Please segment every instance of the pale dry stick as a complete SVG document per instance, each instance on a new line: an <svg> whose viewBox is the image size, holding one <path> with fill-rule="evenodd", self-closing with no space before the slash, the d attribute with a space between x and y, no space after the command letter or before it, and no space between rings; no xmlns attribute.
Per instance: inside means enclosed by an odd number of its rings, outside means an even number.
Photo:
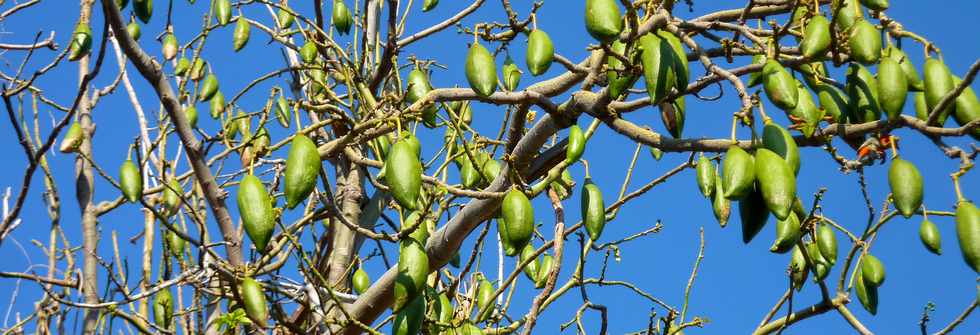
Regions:
<svg viewBox="0 0 980 335"><path fill-rule="evenodd" d="M793 293L792 291L793 289L791 286L777 301L776 303L764 317L760 323L758 324L757 328L762 327L770 321L776 314L782 306L789 299Z"/></svg>
<svg viewBox="0 0 980 335"><path fill-rule="evenodd" d="M966 319L978 306L978 300L975 299L963 312L948 325L938 332L934 333L934 335L943 335L947 334L951 332L959 325L966 320Z"/></svg>
<svg viewBox="0 0 980 335"><path fill-rule="evenodd" d="M795 323L813 316L825 313L833 308L837 305L843 304L850 300L844 295L840 295L830 301L826 301L815 304L796 311L786 316L773 321L759 327L752 333L755 335L760 335L769 334L776 331L784 326L789 326Z"/></svg>
<svg viewBox="0 0 980 335"><path fill-rule="evenodd" d="M699 268L704 256L705 241L704 236L704 228L701 226L699 235L700 241L698 252L693 268L684 293L684 303L681 310L679 321L679 323L684 323L685 318L689 303L690 293L694 283Z"/></svg>

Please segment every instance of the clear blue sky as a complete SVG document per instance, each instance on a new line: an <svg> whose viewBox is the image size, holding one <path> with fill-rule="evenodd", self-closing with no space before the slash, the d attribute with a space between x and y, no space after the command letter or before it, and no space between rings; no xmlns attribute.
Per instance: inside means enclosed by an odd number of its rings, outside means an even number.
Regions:
<svg viewBox="0 0 980 335"><path fill-rule="evenodd" d="M697 249L699 228L704 227L706 242L705 257L690 299L689 315L710 319L705 330L688 330L689 334L745 333L751 331L787 287L784 271L790 257L767 252L774 233L771 222L752 244L743 246L736 211L728 228L719 228L712 215L710 204L697 192L692 171L686 171L626 206L603 234L603 240L619 239L663 221L663 231L622 246L622 261L609 263L606 279L628 281L670 304L679 307ZM897 219L885 226L872 249L887 267L888 279L881 289L878 316L867 314L856 301L848 306L865 325L879 334L914 333L923 308L929 301L936 304L929 331L944 326L976 298L976 274L965 265L957 248L952 218L934 217L943 237L943 256L930 255L921 245L917 234L920 218ZM909 29L935 42L944 52L944 59L954 73L961 74L980 54L980 46L973 27L980 3L968 0L934 2L895 0L887 13ZM867 218L855 174L842 174L827 153L817 148L805 148L798 191L808 205L819 187L829 188L823 203L825 213L853 231L861 231ZM228 99L256 77L284 66L278 48L267 47L268 36L253 28L250 44L237 54L231 52L231 26L214 32L205 51ZM96 109L95 159L114 174L136 132L135 113L121 90L103 99ZM28 265L44 263L44 256L30 241L46 241L50 225L41 200L42 178L37 174L23 214L24 223L0 248L2 271L44 271ZM936 210L952 210L955 198L949 176L958 166L918 133L900 129L903 156L917 164L925 178L926 206ZM65 46L79 11L75 1L48 1L0 22L0 42L28 43L37 31L56 30L58 43ZM582 16L584 1L550 0L538 13L538 26L552 35L558 53L574 61L584 59L586 45L594 42L585 32ZM593 179L604 190L607 204L614 201L635 145L603 126L589 143L584 157L591 162ZM433 72L433 87L466 86L462 70L468 37L450 28L430 39L414 44L401 54L432 58L450 68ZM651 305L625 289L588 287L592 300L609 308L611 335L645 329ZM731 114L739 105L731 87L725 87L725 96L717 102L703 102L689 97L685 138L726 138ZM121 247L130 264L129 275L135 276L142 242L132 246L125 241L142 229L142 217L135 205L126 205L99 220L103 240L100 255L111 255L111 231L118 231ZM49 157L62 198L62 224L73 245L81 245L79 211L73 196L73 156L58 153ZM0 167L0 187L19 188L25 160L8 121L0 122L0 146L7 155ZM17 295L10 314L2 307L2 326L12 325L16 313L27 314L41 292L34 283L0 280L0 306L6 305L14 291ZM74 64L60 67L38 81L48 97L68 106L75 91L78 70ZM568 293L542 315L537 334L558 333L558 324L568 321L581 303L578 293ZM201 0L194 5L174 0L176 33L182 44L194 34L209 1ZM688 154L667 154L663 160L656 162L643 150L630 191L686 160ZM790 329L791 334L848 333L852 331L837 313L829 313L806 320ZM465 1L445 1L428 14L417 9L408 21L406 30L413 33L463 9ZM474 124L482 133L495 134L504 112L502 107L475 104ZM142 46L159 56L159 44L151 39L163 30L167 1L157 1L153 21L143 27ZM888 192L885 164L866 169L873 202L879 208ZM714 10L742 6L746 1L700 1L696 1L693 13L680 4L675 13L687 19ZM249 112L260 109L273 85L285 86L285 77L265 82L240 101ZM527 310L536 291L522 275L511 311L516 317ZM489 0L480 11L462 22L467 26L486 20L505 21L499 2ZM129 72L145 109L154 116L158 108L152 89L133 71ZM657 112L650 108L628 115L629 120L663 131ZM550 238L553 219L546 199L534 199L538 221L545 223L542 231ZM435 154L442 131L420 130L426 159ZM116 60L110 50L95 86L104 86L117 74ZM980 202L979 179L976 170L961 180L966 197ZM819 291L811 281L793 302L795 308L819 302ZM0 54L4 73L13 73L26 53L18 51ZM116 198L119 193L97 177L95 201ZM579 248L572 238L560 280L567 280ZM496 251L490 247L481 268L496 278ZM976 313L954 333L975 335L980 326ZM49 62L54 52L39 50L27 69L32 70ZM579 220L577 195L565 202L569 223ZM206 115L207 105L201 105L200 126L213 133L219 125ZM915 64L922 64L921 46L906 40L905 47ZM264 7L251 6L245 13L264 22L272 22ZM586 276L598 277L601 254L590 257ZM523 37L511 49L515 61L523 68ZM585 313L589 333L597 332L597 313ZM294 1L294 8L306 14L313 13L308 1ZM373 279L384 269L379 261L367 265ZM526 14L531 1L513 1L516 10ZM102 25L100 9L92 26L97 39ZM49 108L43 107L41 121L46 132L49 127ZM968 147L971 139L951 139L950 144ZM287 133L281 127L270 126L275 139ZM545 78L561 73L561 65L554 65ZM583 170L577 165L571 172L581 182ZM843 254L849 247L843 235L838 235ZM703 74L703 66L692 62L693 74ZM853 157L855 153L837 141L844 155ZM521 87L535 80L526 73ZM715 86L702 92L710 96L718 92ZM592 121L586 116L578 121L583 127ZM748 132L741 128L739 136L746 139ZM906 114L913 113L910 98ZM835 267L829 278L840 275ZM778 114L777 121L785 124L785 118ZM472 236L463 247L471 248ZM274 157L286 157L282 149Z"/></svg>

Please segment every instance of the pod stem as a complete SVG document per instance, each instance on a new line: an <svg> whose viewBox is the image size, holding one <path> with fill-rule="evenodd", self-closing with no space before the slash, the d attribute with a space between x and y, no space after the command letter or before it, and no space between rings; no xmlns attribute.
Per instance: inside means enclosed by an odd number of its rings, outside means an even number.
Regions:
<svg viewBox="0 0 980 335"><path fill-rule="evenodd" d="M738 117L734 115L732 120L731 127L731 133L730 138L733 143L737 143L736 135L737 131L737 127Z"/></svg>
<svg viewBox="0 0 980 335"><path fill-rule="evenodd" d="M128 149L126 157L127 157L127 160L131 159L134 147L134 145L132 144L130 144Z"/></svg>
<svg viewBox="0 0 980 335"><path fill-rule="evenodd" d="M964 201L964 197L963 197L959 182L959 177L964 171L965 173L964 169L952 174L953 184L954 182L954 187L957 198L957 203Z"/></svg>
<svg viewBox="0 0 980 335"><path fill-rule="evenodd" d="M923 220L928 220L927 210L925 204L922 204L922 210Z"/></svg>
<svg viewBox="0 0 980 335"><path fill-rule="evenodd" d="M302 129L300 119L300 117L299 108L300 104L298 100L294 106L293 111L295 118L294 122L297 128L297 133L301 133Z"/></svg>
<svg viewBox="0 0 980 335"><path fill-rule="evenodd" d="M896 139L893 135L889 142L893 155L893 159L894 159L899 157L899 155L896 144Z"/></svg>
<svg viewBox="0 0 980 335"><path fill-rule="evenodd" d="M589 164L587 160L585 159L580 159L584 167L585 173L585 178L587 179L591 179Z"/></svg>
<svg viewBox="0 0 980 335"><path fill-rule="evenodd" d="M537 30L536 14L533 12L532 11L531 16L532 30Z"/></svg>

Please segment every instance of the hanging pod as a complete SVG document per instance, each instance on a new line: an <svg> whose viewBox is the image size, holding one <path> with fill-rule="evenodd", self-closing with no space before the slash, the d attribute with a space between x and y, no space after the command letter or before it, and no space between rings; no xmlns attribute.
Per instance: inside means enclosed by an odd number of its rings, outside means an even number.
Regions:
<svg viewBox="0 0 980 335"><path fill-rule="evenodd" d="M276 118L279 124L284 128L289 128L291 120L291 112L287 101L284 95L280 95L277 100L275 108L276 114Z"/></svg>
<svg viewBox="0 0 980 335"><path fill-rule="evenodd" d="M281 4L284 8L280 8L278 12L277 11L278 26L280 30L283 30L291 28L295 21L295 17L291 13L288 6L284 3Z"/></svg>
<svg viewBox="0 0 980 335"><path fill-rule="evenodd" d="M217 91L213 96L209 103L209 108L210 116L214 119L218 119L223 113L225 109L225 99L223 94L221 91Z"/></svg>
<svg viewBox="0 0 980 335"><path fill-rule="evenodd" d="M84 133L78 121L74 121L69 127L64 136L59 146L59 151L63 153L67 153L76 152L79 147L84 139Z"/></svg>
<svg viewBox="0 0 980 335"><path fill-rule="evenodd" d="M809 272L806 264L806 260L800 248L794 247L792 251L790 266L790 272L792 287L798 291L800 291L804 285Z"/></svg>
<svg viewBox="0 0 980 335"><path fill-rule="evenodd" d="M181 197L183 193L182 187L176 178L170 178L167 183L167 185L163 192L163 198L162 200L163 204L162 213L165 217L169 217L177 213L181 205Z"/></svg>
<svg viewBox="0 0 980 335"><path fill-rule="evenodd" d="M242 49L248 43L250 36L250 25L247 19L243 15L239 15L233 34L232 44L233 46L233 50L236 52Z"/></svg>
<svg viewBox="0 0 980 335"><path fill-rule="evenodd" d="M848 40L848 44L850 51L849 55L854 60L866 65L871 65L876 63L880 60L882 44L880 34L873 24L864 19L860 19L852 26Z"/></svg>
<svg viewBox="0 0 980 335"><path fill-rule="evenodd" d="M901 114L907 98L908 86L905 75L899 63L887 57L882 59L878 67L878 74L877 78L878 84L878 93L881 103L880 107L890 120L897 120Z"/></svg>
<svg viewBox="0 0 980 335"><path fill-rule="evenodd" d="M762 137L762 146L781 156L793 170L794 174L798 174L800 166L800 156L798 147L792 135L784 128L774 122L765 122Z"/></svg>
<svg viewBox="0 0 980 335"><path fill-rule="evenodd" d="M412 211L403 221L399 230L402 232L413 229L407 237L424 246L428 238L428 225L430 220L420 222L422 216L420 212L416 211Z"/></svg>
<svg viewBox="0 0 980 335"><path fill-rule="evenodd" d="M433 9L438 5L439 1L440 0L425 0L423 3L423 12L427 12Z"/></svg>
<svg viewBox="0 0 980 335"><path fill-rule="evenodd" d="M835 6L832 6L832 12L835 16L834 21L837 26L837 32L847 32L858 20L862 20L864 16L863 10L860 6L857 0L835 0ZM842 9L838 7L843 6Z"/></svg>
<svg viewBox="0 0 980 335"><path fill-rule="evenodd" d="M467 57L465 65L465 73L470 86L478 95L485 97L489 96L496 90L497 84L496 66L493 55L483 46L478 42L474 42L470 48Z"/></svg>
<svg viewBox="0 0 980 335"><path fill-rule="evenodd" d="M619 57L609 55L607 58L607 66L608 96L612 99L617 99L625 93L636 81L639 78L629 70ZM611 51L628 59L632 60L633 64L637 64L638 59L635 54L627 52L626 44L617 40L611 45Z"/></svg>
<svg viewBox="0 0 980 335"><path fill-rule="evenodd" d="M724 196L728 199L733 200L739 200L747 196L752 190L756 178L754 158L735 143L729 146L722 164L722 176L724 192Z"/></svg>
<svg viewBox="0 0 980 335"><path fill-rule="evenodd" d="M846 77L847 79L846 88L850 103L850 109L849 121L854 124L870 122L879 120L881 114L879 102L877 81L871 73L863 66L857 63L853 63L848 67Z"/></svg>
<svg viewBox="0 0 980 335"><path fill-rule="evenodd" d="M889 8L889 0L860 0L861 4L868 8L872 10L879 11L883 11Z"/></svg>
<svg viewBox="0 0 980 335"><path fill-rule="evenodd" d="M343 0L334 0L333 9L332 20L334 26L340 34L348 34L353 23L353 19L350 11Z"/></svg>
<svg viewBox="0 0 980 335"><path fill-rule="evenodd" d="M134 0L133 3L134 12L139 20L145 23L149 22L152 16L153 8L153 0Z"/></svg>
<svg viewBox="0 0 980 335"><path fill-rule="evenodd" d="M413 104L423 99L432 88L427 75L420 68L414 68L408 75L406 83L406 100L409 104ZM422 118L425 126L433 129L436 125L436 115L438 108L434 103L428 102L422 111Z"/></svg>
<svg viewBox="0 0 980 335"><path fill-rule="evenodd" d="M536 277L536 279L534 284L535 288L540 289L544 287L551 272L554 265L554 257L546 253L541 259L541 260Z"/></svg>
<svg viewBox="0 0 980 335"><path fill-rule="evenodd" d="M797 126L803 135L811 138L816 131L824 115L822 110L818 109L809 91L798 81L794 79L798 92L798 98L796 107L789 111L789 115L798 122Z"/></svg>
<svg viewBox="0 0 980 335"><path fill-rule="evenodd" d="M716 171L714 177L715 181L714 182L715 188L712 194L712 207L714 215L720 226L724 228L727 224L731 213L731 202L723 196L724 191L720 174Z"/></svg>
<svg viewBox="0 0 980 335"><path fill-rule="evenodd" d="M796 68L802 75L803 80L809 88L815 91L818 89L821 84L824 84L824 78L829 77L826 67L822 61L815 61L800 65Z"/></svg>
<svg viewBox="0 0 980 335"><path fill-rule="evenodd" d="M565 161L570 164L577 162L583 154L585 149L586 139L582 129L577 125L572 125L569 129L568 141L566 148L566 157Z"/></svg>
<svg viewBox="0 0 980 335"><path fill-rule="evenodd" d="M92 36L91 28L86 24L79 23L76 27L69 46L69 55L68 57L70 61L75 61L80 59L90 53L93 39Z"/></svg>
<svg viewBox="0 0 980 335"><path fill-rule="evenodd" d="M876 316L878 301L878 294L877 287L869 285L867 285L861 274L857 274L855 279L853 278L855 284L854 289L859 301L863 308L871 314Z"/></svg>
<svg viewBox="0 0 980 335"><path fill-rule="evenodd" d="M400 206L408 210L414 210L421 190L421 184L422 166L416 150L410 140L403 138L392 146L385 161L385 180L388 185L393 196Z"/></svg>
<svg viewBox="0 0 980 335"><path fill-rule="evenodd" d="M742 226L742 235L743 243L748 244L762 229L768 220L771 211L766 206L765 201L757 186L754 189L750 189L749 192L743 199L739 200L739 214Z"/></svg>
<svg viewBox="0 0 980 335"><path fill-rule="evenodd" d="M174 303L172 294L169 288L165 288L156 292L152 308L153 308L153 315L156 326L162 329L170 330L173 324L174 310Z"/></svg>
<svg viewBox="0 0 980 335"><path fill-rule="evenodd" d="M917 167L912 163L906 160L897 157L892 160L888 173L888 180L891 191L894 204L899 213L906 218L910 217L922 206L923 192L923 179Z"/></svg>
<svg viewBox="0 0 980 335"><path fill-rule="evenodd" d="M246 315L260 328L267 328L267 320L269 319L268 310L266 299L263 289L260 283L249 277L245 277L240 284L240 293L244 304Z"/></svg>
<svg viewBox="0 0 980 335"><path fill-rule="evenodd" d="M537 276L540 263L540 259L534 258L522 269L527 278L533 282L537 280ZM523 262L528 259L532 257L536 251L532 243L527 243L522 250L520 254L520 262Z"/></svg>
<svg viewBox="0 0 980 335"><path fill-rule="evenodd" d="M163 38L162 43L162 54L165 60L172 60L176 56L178 49L178 44L175 35L171 33L167 33Z"/></svg>
<svg viewBox="0 0 980 335"><path fill-rule="evenodd" d="M475 168L474 163L470 160L469 156L464 153L458 158L459 164L459 171L461 182L464 188L471 189L479 184L481 177L480 172Z"/></svg>
<svg viewBox="0 0 980 335"><path fill-rule="evenodd" d="M551 66L554 56L554 47L552 41L547 33L539 29L533 29L528 35L528 46L526 52L526 64L532 75L538 76L546 72Z"/></svg>
<svg viewBox="0 0 980 335"><path fill-rule="evenodd" d="M397 266L398 272L395 283L393 311L396 313L400 311L422 292L425 286L425 280L429 270L429 261L423 245L416 241L409 239L401 243L399 258Z"/></svg>
<svg viewBox="0 0 980 335"><path fill-rule="evenodd" d="M616 0L586 0L585 7L585 23L588 33L595 39L602 43L607 44L618 38L619 35L623 29L623 23L620 10Z"/></svg>
<svg viewBox="0 0 980 335"><path fill-rule="evenodd" d="M143 181L138 168L131 159L127 159L120 167L119 172L120 187L125 199L130 202L137 202L142 197L143 187Z"/></svg>
<svg viewBox="0 0 980 335"><path fill-rule="evenodd" d="M936 224L929 220L924 218L920 225L919 236L921 241L927 250L937 255L941 255L941 240L940 233Z"/></svg>
<svg viewBox="0 0 980 335"><path fill-rule="evenodd" d="M927 109L930 113L933 111L945 95L954 90L953 78L949 68L945 65L943 61L932 57L927 57L924 66L924 92ZM948 104L946 108L940 111L936 123L931 125L943 126L947 118L950 114L955 104Z"/></svg>
<svg viewBox="0 0 980 335"><path fill-rule="evenodd" d="M301 133L297 133L293 138L286 162L284 181L284 190L286 201L286 208L292 209L305 200L316 186L316 179L320 168L321 160L315 143L308 137Z"/></svg>
<svg viewBox="0 0 980 335"><path fill-rule="evenodd" d="M198 96L199 101L207 101L211 99L217 92L219 88L219 84L216 77L213 73L209 73L200 86L200 90Z"/></svg>
<svg viewBox="0 0 980 335"><path fill-rule="evenodd" d="M484 275L478 273L477 296L476 294L477 306L476 311L484 311L484 312L476 316L475 322L481 322L487 319L492 313L494 301L493 299L494 287Z"/></svg>
<svg viewBox="0 0 980 335"><path fill-rule="evenodd" d="M824 110L824 114L831 117L831 123L846 123L849 112L849 107L850 103L847 95L835 86L825 83L821 83L816 89L820 108Z"/></svg>
<svg viewBox="0 0 980 335"><path fill-rule="evenodd" d="M501 239L509 242L511 248L505 248L505 251L508 256L515 256L530 240L534 230L534 217L533 208L529 200L523 191L513 188L504 197L501 205L501 209L503 220L503 229L497 232L501 235Z"/></svg>
<svg viewBox="0 0 980 335"><path fill-rule="evenodd" d="M309 40L308 39L300 49L300 56L304 63L308 63L308 64L312 63L316 60L317 54L317 49L315 43Z"/></svg>
<svg viewBox="0 0 980 335"><path fill-rule="evenodd" d="M830 35L830 21L822 15L814 15L809 21L804 29L803 38L799 45L799 48L804 58L809 59L822 58L826 53L830 45L831 40Z"/></svg>
<svg viewBox="0 0 980 335"><path fill-rule="evenodd" d="M775 105L785 111L791 111L796 107L799 93L796 85L796 81L793 77L778 61L772 60L767 60L762 71L764 90L768 99Z"/></svg>
<svg viewBox="0 0 980 335"><path fill-rule="evenodd" d="M831 265L836 264L838 252L837 240L833 230L827 223L822 223L817 226L815 234L816 238L816 244L823 259L827 261Z"/></svg>
<svg viewBox="0 0 980 335"><path fill-rule="evenodd" d="M551 190L555 191L556 194L560 200L565 200L571 195L573 187L577 184L572 179L570 174L567 169L563 169L561 173L559 179L551 182L549 186Z"/></svg>
<svg viewBox="0 0 980 335"><path fill-rule="evenodd" d="M187 242L182 238L173 230L168 230L166 236L166 240L171 253L175 257L179 259L183 256L184 249Z"/></svg>
<svg viewBox="0 0 980 335"><path fill-rule="evenodd" d="M206 71L205 66L204 68L205 63L202 59L198 58L192 62L192 64L190 72L190 76L191 80L195 81L199 81L203 78Z"/></svg>
<svg viewBox="0 0 980 335"><path fill-rule="evenodd" d="M503 82L504 86L507 91L514 91L518 88L521 78L522 72L509 56L505 59L502 70L503 76Z"/></svg>
<svg viewBox="0 0 980 335"><path fill-rule="evenodd" d="M237 197L237 203L240 215L245 231L255 246L257 251L264 254L268 243L271 239L275 226L273 209L271 199L265 187L259 179L252 174L248 174L240 181Z"/></svg>
<svg viewBox="0 0 980 335"><path fill-rule="evenodd" d="M174 68L174 75L181 77L185 76L190 69L190 60L183 55L177 62Z"/></svg>
<svg viewBox="0 0 980 335"><path fill-rule="evenodd" d="M196 107L192 103L184 108L185 117L186 117L188 121L188 125L192 128L197 128L198 114Z"/></svg>
<svg viewBox="0 0 980 335"><path fill-rule="evenodd" d="M231 21L232 12L230 0L215 0L215 15L219 24L223 26L227 24Z"/></svg>
<svg viewBox="0 0 980 335"><path fill-rule="evenodd" d="M686 90L689 79L688 63L686 54L679 38L671 32L664 30L658 30L656 34L669 44L672 52L671 54L672 66L675 76L675 87L678 92L683 92Z"/></svg>
<svg viewBox="0 0 980 335"><path fill-rule="evenodd" d="M392 325L393 333L395 335L415 335L419 334L425 314L426 306L426 298L421 294L416 297L404 308L396 314Z"/></svg>
<svg viewBox="0 0 980 335"><path fill-rule="evenodd" d="M710 198L714 192L715 186L715 180L716 172L713 163L701 151L696 165L696 183L703 196Z"/></svg>
<svg viewBox="0 0 980 335"><path fill-rule="evenodd" d="M656 35L649 33L639 38L639 46L641 50L641 62L647 91L652 103L659 103L671 92L671 88L675 87L677 81L676 74L673 67L673 59L672 55L673 51L668 42Z"/></svg>
<svg viewBox="0 0 980 335"><path fill-rule="evenodd" d="M785 220L777 220L776 229L776 238L769 250L775 253L785 253L793 249L801 236L800 222L795 213L791 213Z"/></svg>
<svg viewBox="0 0 980 335"><path fill-rule="evenodd" d="M755 173L760 191L765 201L766 206L771 210L778 220L786 220L790 214L793 203L796 197L796 179L792 169L786 161L786 160L774 152L764 148L760 148L756 150L755 159Z"/></svg>
<svg viewBox="0 0 980 335"><path fill-rule="evenodd" d="M823 258L818 246L817 246L815 242L809 242L805 244L806 248L807 254L813 263L814 282L817 282L826 278L829 273L830 268L830 264Z"/></svg>
<svg viewBox="0 0 980 335"><path fill-rule="evenodd" d="M955 217L957 237L962 254L965 261L975 272L980 273L980 210L971 202L962 199L958 204L956 210Z"/></svg>
<svg viewBox="0 0 980 335"><path fill-rule="evenodd" d="M972 88L968 85L955 100L954 104L953 117L958 125L963 126L980 118L980 101ZM973 138L980 141L980 127L975 127L968 134ZM953 82L954 86L959 86L962 80L953 74Z"/></svg>
<svg viewBox="0 0 980 335"><path fill-rule="evenodd" d="M908 85L908 90L913 91L922 91L924 88L924 83L915 66L911 61L905 52L898 48L893 46L888 46L882 51L882 56L893 60L899 64L906 78L906 82Z"/></svg>
<svg viewBox="0 0 980 335"><path fill-rule="evenodd" d="M128 34L134 41L138 41L140 39L141 35L141 29L139 25L134 21L130 21L126 28Z"/></svg>
<svg viewBox="0 0 980 335"><path fill-rule="evenodd" d="M586 178L582 188L581 199L581 213L583 222L591 240L597 241L601 235L606 224L605 211L605 206L601 191L597 185L592 182L591 178Z"/></svg>
<svg viewBox="0 0 980 335"><path fill-rule="evenodd" d="M759 71L750 72L749 76L748 85L750 87L754 87L763 83L764 76L763 75L764 70L767 63L765 55L757 54L752 57L752 65L762 65Z"/></svg>
<svg viewBox="0 0 980 335"><path fill-rule="evenodd" d="M686 117L685 108L685 96L680 96L670 101L664 101L658 104L661 114L661 119L665 127L671 135L673 137L678 139L681 138Z"/></svg>
<svg viewBox="0 0 980 335"><path fill-rule="evenodd" d="M866 254L861 261L861 273L866 285L877 287L879 287L884 283L885 277L885 270L881 261L876 257L870 254Z"/></svg>
<svg viewBox="0 0 980 335"><path fill-rule="evenodd" d="M433 322L429 322L428 334L441 334L446 327L444 325L449 324L452 319L454 310L452 304L445 293L437 293L435 289L428 287L426 291L426 298L432 303L427 305L425 317Z"/></svg>

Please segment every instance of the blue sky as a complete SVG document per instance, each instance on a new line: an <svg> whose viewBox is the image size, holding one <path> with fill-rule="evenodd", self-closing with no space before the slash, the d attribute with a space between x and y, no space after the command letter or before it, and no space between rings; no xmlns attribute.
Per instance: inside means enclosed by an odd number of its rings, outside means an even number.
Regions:
<svg viewBox="0 0 980 335"><path fill-rule="evenodd" d="M609 280L627 280L669 304L679 307L698 247L698 229L705 229L705 256L690 298L689 315L708 319L707 328L686 333L750 333L787 287L784 271L790 257L767 251L775 232L771 222L750 245L743 245L736 212L727 228L721 229L713 218L710 205L697 191L692 171L686 171L623 207L616 220L608 224L602 240L615 240L653 226L658 220L665 225L662 231L623 245L620 262L611 260L605 275ZM869 329L882 334L918 332L918 319L928 301L936 305L929 331L937 331L976 299L976 274L965 265L957 248L953 218L934 217L943 237L943 256L932 255L922 247L917 234L921 218L896 219L885 226L871 250L887 267L888 279L881 289L878 316L867 314L856 301L848 306ZM966 0L935 2L894 0L887 13L909 29L935 42L943 51L944 59L955 74L962 74L980 53L975 32L961 30L980 13L980 2ZM818 188L829 188L823 203L825 213L852 231L861 231L867 217L855 174L842 174L826 152L818 148L804 148L798 190L807 205ZM231 52L231 26L214 31L205 51L228 99L258 76L284 67L280 51L267 43L269 38L253 28L251 42L239 53ZM108 172L116 171L137 131L135 113L121 90L104 98L93 113L97 127L94 157ZM958 166L918 133L899 129L903 157L915 163L925 176L925 205L934 210L952 210L955 199L949 175ZM44 256L30 241L46 241L49 225L40 194L42 180L37 174L22 215L24 223L0 248L5 258L1 271L43 271L28 265L43 263ZM0 42L28 43L37 31L56 30L58 43L66 45L79 10L72 1L45 1L0 23ZM584 158L590 161L594 180L604 191L607 205L614 201L636 145L602 126L587 146ZM576 62L586 57L585 46L594 42L585 31L582 17L584 1L547 1L538 14L538 27L552 35L558 53ZM432 72L433 87L466 86L462 68L470 37L450 28L403 51L402 56L433 58L450 69ZM616 334L645 329L652 305L622 287L589 288L591 299L609 308L609 333ZM739 107L732 88L726 85L722 99L708 103L689 98L685 138L727 138L731 112ZM134 266L141 255L139 247L125 241L142 229L142 217L135 205L125 205L101 219L102 255L111 255L111 233L117 230L124 256ZM73 245L80 245L79 211L73 196L73 156L57 153L49 157L62 198L62 224ZM26 162L8 121L0 122L0 148L10 155L0 167L0 186L18 189ZM41 292L33 283L0 280L0 307L16 295L11 314L1 307L3 325L9 326L17 313L28 313ZM77 79L76 65L63 65L37 81L50 98L69 106ZM682 163L688 154L670 154L655 162L643 149L629 191ZM577 293L568 293L542 315L536 333L559 333L558 325L569 320L582 301ZM209 1L199 1L194 5L178 0L174 4L177 39L183 43L193 36ZM828 313L803 321L787 331L792 334L848 333L852 330L837 313ZM423 14L417 7L407 22L407 32L415 32L443 19L469 4L464 1L443 1L436 10ZM503 119L504 107L475 103L474 126L484 134L495 134ZM159 43L151 39L163 30L167 1L159 1L151 24L143 26L142 47L159 56ZM869 191L877 209L888 193L885 164L867 168ZM286 76L263 83L241 99L241 106L250 112L260 109L273 85L285 86ZM711 11L745 5L743 1L714 2L696 0L693 12L679 4L675 14L685 19ZM522 275L510 310L515 317L527 310L536 292ZM130 66L130 76L146 111L154 116L159 108L152 90ZM468 26L487 20L504 21L499 2L491 1L462 23ZM533 200L543 234L550 237L553 218L546 198ZM628 120L664 131L656 111L650 108L627 115ZM426 159L437 151L443 132L419 128ZM819 302L819 290L811 282L795 298L794 309ZM966 197L980 202L979 179L975 171L960 180ZM6 73L14 72L26 53L17 51L0 54L0 65ZM578 252L578 242L570 238L560 282L568 279ZM116 60L110 51L96 86L105 86L117 72ZM496 249L488 247L480 268L496 278ZM108 183L98 180L95 201L113 199L119 195ZM46 64L55 53L40 49L27 67L32 70ZM579 221L577 195L565 202L567 222ZM973 316L954 333L975 334L980 327L980 318ZM272 22L264 7L252 6L244 11L249 18ZM206 116L207 105L201 105L200 127L214 133L219 124ZM510 46L513 59L523 69L523 36ZM589 257L586 277L599 276L601 253ZM906 40L904 46L916 65L922 62L921 46ZM589 311L584 318L589 333L597 333L597 314ZM384 265L375 260L366 266L374 279L380 275ZM313 11L307 1L294 1L293 8L309 15ZM511 1L515 9L526 14L532 1ZM49 108L42 108L42 129L50 129ZM98 38L103 21L98 13L92 26ZM570 170L579 182L585 174L579 164ZM950 144L969 147L970 139L949 139ZM561 66L555 65L541 79L560 74ZM270 126L274 139L290 131ZM854 153L838 141L842 154L853 158ZM691 63L693 74L704 74L702 65ZM837 235L843 252L849 248L843 235ZM778 123L787 124L784 115L771 112ZM709 96L719 92L715 85L701 92ZM520 87L535 81L527 72ZM584 128L591 120L587 115L578 121ZM466 251L472 246L473 236L463 245ZM726 64L719 59L719 65L733 67L747 63ZM740 138L747 138L748 130L739 129ZM905 114L913 114L910 98ZM272 155L285 158L285 149ZM835 267L829 278L840 276ZM361 256L371 252L371 247L365 247ZM842 71L832 71L840 80Z"/></svg>

